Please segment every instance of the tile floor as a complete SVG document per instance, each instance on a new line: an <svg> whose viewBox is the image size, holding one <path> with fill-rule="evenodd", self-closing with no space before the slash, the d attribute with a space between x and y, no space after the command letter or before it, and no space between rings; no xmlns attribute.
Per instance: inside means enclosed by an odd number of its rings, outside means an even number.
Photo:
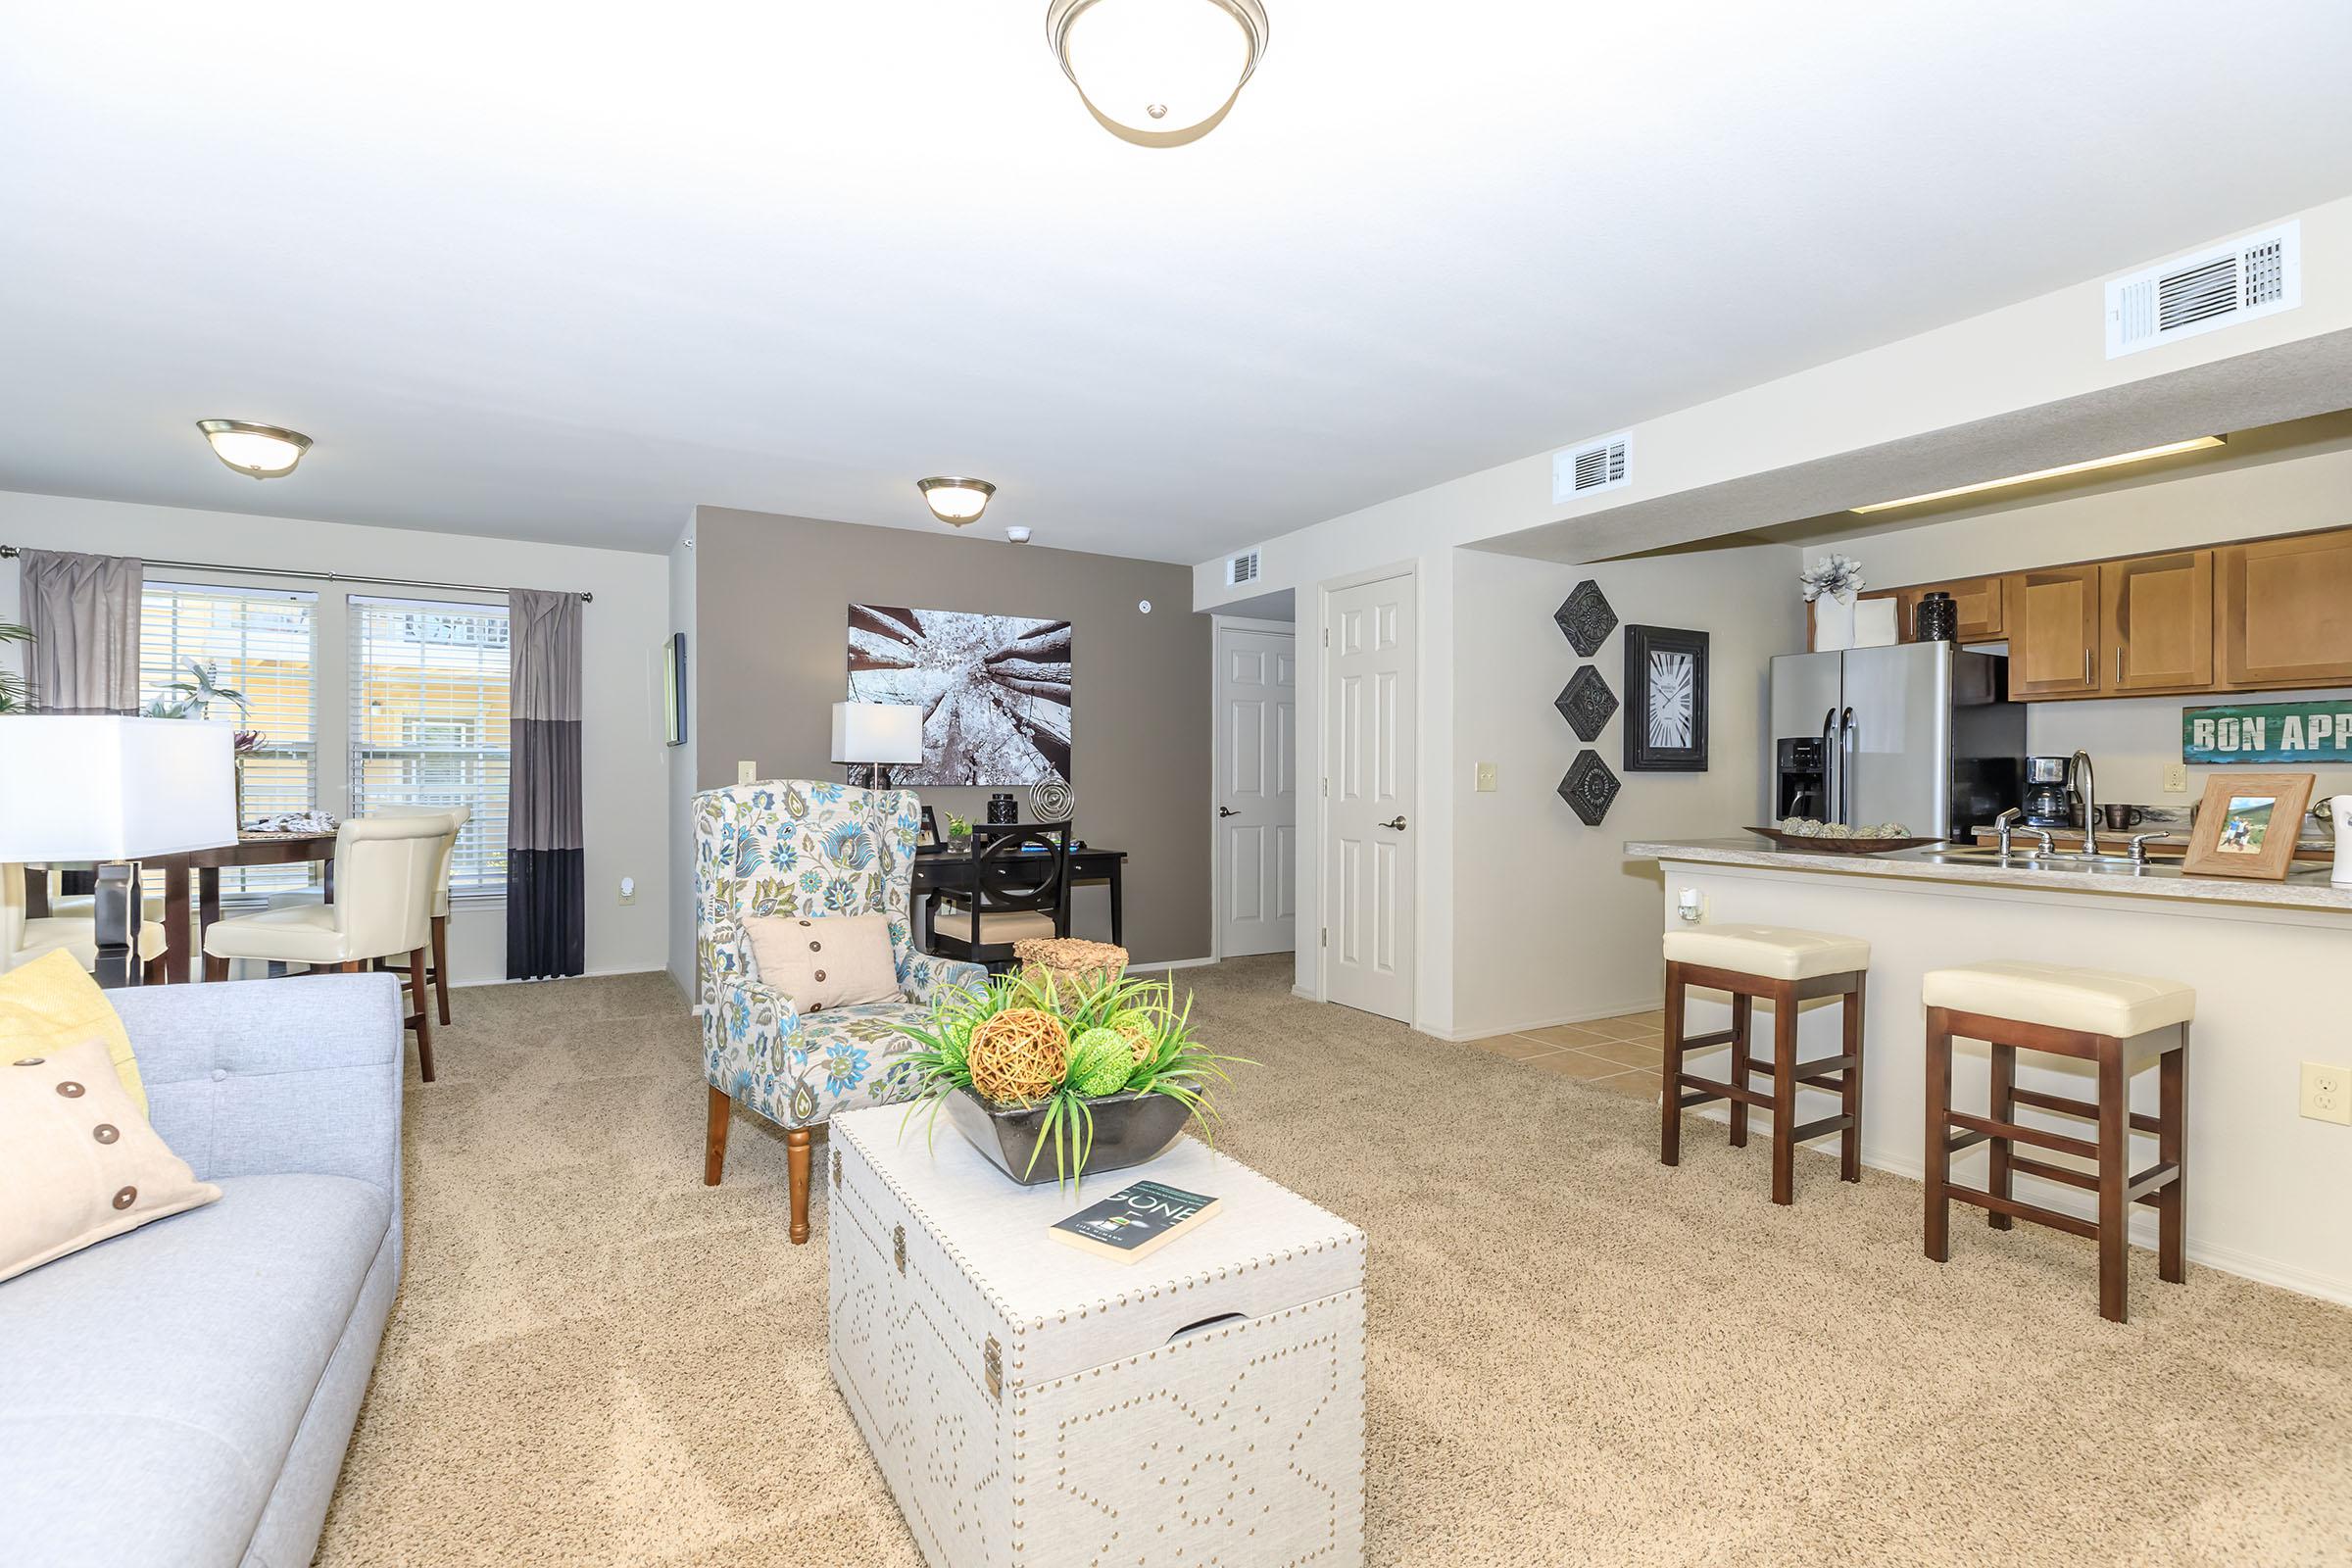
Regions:
<svg viewBox="0 0 2352 1568"><path fill-rule="evenodd" d="M1473 1048L1524 1062L1539 1070L1554 1072L1633 1097L1654 1098L1658 1091L1663 1040L1663 1013L1653 1011L1500 1035L1469 1042Z"/></svg>

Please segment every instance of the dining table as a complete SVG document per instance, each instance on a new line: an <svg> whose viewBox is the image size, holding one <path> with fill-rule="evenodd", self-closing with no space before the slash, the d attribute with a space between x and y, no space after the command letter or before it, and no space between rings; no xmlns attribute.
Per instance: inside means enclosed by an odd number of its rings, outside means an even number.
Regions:
<svg viewBox="0 0 2352 1568"><path fill-rule="evenodd" d="M323 861L324 900L332 904L335 832L270 832L247 830L229 845L141 858L140 866L147 870L161 870L165 875L164 926L170 940L164 965L169 983L187 983L192 977L191 952L202 945L202 929L220 917L220 873L224 868ZM190 926L191 906L203 925Z"/></svg>

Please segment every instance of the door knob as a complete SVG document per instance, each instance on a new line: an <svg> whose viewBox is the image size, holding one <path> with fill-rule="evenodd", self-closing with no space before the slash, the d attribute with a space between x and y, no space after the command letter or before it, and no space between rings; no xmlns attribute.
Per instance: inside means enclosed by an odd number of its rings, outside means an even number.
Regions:
<svg viewBox="0 0 2352 1568"><path fill-rule="evenodd" d="M1400 814L1379 825L1390 830L1404 831L1407 825L1406 818Z"/></svg>
<svg viewBox="0 0 2352 1568"><path fill-rule="evenodd" d="M1240 813L1233 808L1220 805L1217 809L1220 818L1233 816Z"/></svg>

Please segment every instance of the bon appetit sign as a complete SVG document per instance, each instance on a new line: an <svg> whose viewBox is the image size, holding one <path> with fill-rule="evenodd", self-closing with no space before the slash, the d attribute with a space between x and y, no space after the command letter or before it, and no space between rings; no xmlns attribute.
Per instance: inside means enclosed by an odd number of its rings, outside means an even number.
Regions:
<svg viewBox="0 0 2352 1568"><path fill-rule="evenodd" d="M2331 762L2352 764L2352 702L2341 700L2193 708L2182 710L2182 759L2184 762L2230 764L2259 762L2295 763Z"/></svg>

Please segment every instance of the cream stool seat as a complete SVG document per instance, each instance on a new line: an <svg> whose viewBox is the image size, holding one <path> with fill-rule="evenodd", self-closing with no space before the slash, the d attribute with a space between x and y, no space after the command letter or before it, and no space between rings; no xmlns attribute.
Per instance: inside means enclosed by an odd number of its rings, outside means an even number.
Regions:
<svg viewBox="0 0 2352 1568"><path fill-rule="evenodd" d="M1052 914L1032 909L998 912L982 912L979 919L979 937L984 944L1008 944L1020 940L1056 938L1058 934L1055 921ZM952 898L942 898L941 907L945 915L954 918L958 925L968 927L970 915L968 903Z"/></svg>
<svg viewBox="0 0 2352 1568"><path fill-rule="evenodd" d="M2024 960L1996 960L1932 970L1922 979L1925 1005L2124 1040L2194 1019L2195 994L2193 987L2166 979Z"/></svg>
<svg viewBox="0 0 2352 1568"><path fill-rule="evenodd" d="M217 920L206 931L205 952L214 956L318 965L340 964L354 960L349 936L337 925L335 907L312 901L271 906L260 912Z"/></svg>
<svg viewBox="0 0 2352 1568"><path fill-rule="evenodd" d="M1871 947L1864 939L1788 927L1726 923L1667 932L1663 942L1667 961L1692 966L1729 970L1761 978L1793 981L1867 970Z"/></svg>

